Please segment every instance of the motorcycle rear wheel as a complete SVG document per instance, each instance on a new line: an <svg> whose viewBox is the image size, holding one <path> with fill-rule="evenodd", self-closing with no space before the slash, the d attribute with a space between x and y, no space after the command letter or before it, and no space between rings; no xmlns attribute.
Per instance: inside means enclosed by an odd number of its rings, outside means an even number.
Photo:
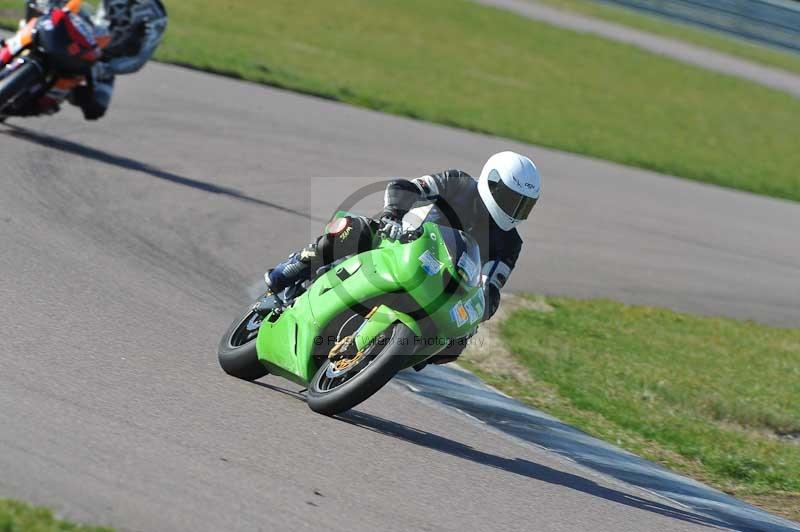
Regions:
<svg viewBox="0 0 800 532"><path fill-rule="evenodd" d="M356 365L354 375L343 374L339 377L331 377L332 369L332 361L325 361L309 383L307 398L308 406L314 411L323 415L332 416L349 410L369 398L393 378L396 373L405 368L408 363L408 356L413 350L415 335L406 325L397 323L390 330L389 334L365 349L365 361ZM379 350L376 354L367 350Z"/></svg>
<svg viewBox="0 0 800 532"><path fill-rule="evenodd" d="M218 361L222 369L229 375L248 381L253 381L268 374L268 369L259 361L256 346L256 339L261 321L261 317L251 308L232 324L223 336L218 347Z"/></svg>

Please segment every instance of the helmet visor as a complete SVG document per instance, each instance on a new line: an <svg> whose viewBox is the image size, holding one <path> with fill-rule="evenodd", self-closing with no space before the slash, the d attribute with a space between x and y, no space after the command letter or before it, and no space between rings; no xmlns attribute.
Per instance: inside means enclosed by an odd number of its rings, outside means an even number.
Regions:
<svg viewBox="0 0 800 532"><path fill-rule="evenodd" d="M533 198L523 195L517 191L508 187L502 180L497 172L494 170L490 173L489 180L489 189L495 201L502 210L509 216L518 220L526 220L537 202L537 198Z"/></svg>

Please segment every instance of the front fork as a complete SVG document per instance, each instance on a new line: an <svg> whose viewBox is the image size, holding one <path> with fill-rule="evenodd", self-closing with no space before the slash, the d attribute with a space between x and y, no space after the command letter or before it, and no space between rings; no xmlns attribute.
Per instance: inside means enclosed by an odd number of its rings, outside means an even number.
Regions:
<svg viewBox="0 0 800 532"><path fill-rule="evenodd" d="M14 59L0 70L0 82L4 81L22 68L28 67L26 74L26 79L7 80L7 83L19 84L20 89L4 97L5 101L0 103L2 113L6 115L18 114L23 115L26 107L32 104L47 91L49 86L48 82L44 77L44 69L39 61L28 56L23 56Z"/></svg>

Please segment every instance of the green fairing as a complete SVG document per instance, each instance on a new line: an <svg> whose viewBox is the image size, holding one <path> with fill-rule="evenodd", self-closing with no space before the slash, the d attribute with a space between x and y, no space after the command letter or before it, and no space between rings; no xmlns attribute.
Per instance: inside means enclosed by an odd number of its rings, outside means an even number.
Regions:
<svg viewBox="0 0 800 532"><path fill-rule="evenodd" d="M365 315L374 305L378 309L356 334L356 345L360 350L385 330L398 322L405 323L418 337L409 351L409 367L435 354L446 346L448 339L467 336L477 325L476 315L482 315L484 306L482 289L459 283L458 288L448 294L444 289L446 280L460 276L449 255L439 225L425 222L422 235L414 241L405 244L382 239L376 249L349 258L321 276L276 319L272 314L263 321L257 339L258 357L272 372L302 383L308 383L318 369L318 357L314 357L315 347L337 332L325 330L333 319L345 312L352 313L355 308ZM393 296L406 292L423 312L416 315L427 314L433 325L433 336L423 337L421 324L410 315L380 303L381 296ZM443 266L434 274L426 272L420 259L427 250ZM456 306L462 309L468 301L474 311L468 320L459 325L451 314Z"/></svg>

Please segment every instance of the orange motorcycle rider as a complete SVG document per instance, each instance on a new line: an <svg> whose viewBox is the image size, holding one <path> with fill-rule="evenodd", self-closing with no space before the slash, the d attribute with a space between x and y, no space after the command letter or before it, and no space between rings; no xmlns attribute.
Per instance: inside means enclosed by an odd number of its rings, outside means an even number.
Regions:
<svg viewBox="0 0 800 532"><path fill-rule="evenodd" d="M11 116L30 116L55 113L64 99L81 108L86 120L96 120L104 116L111 102L116 75L134 73L141 69L151 57L160 43L167 25L166 10L160 0L103 0L93 17L83 10L79 13L70 15L70 23L81 33L93 33L97 40L107 42L104 46L101 57L94 65L85 82L63 94L55 87L44 96L12 112ZM25 20L21 21L22 25L54 8L62 7L65 2L57 0L32 0L27 3Z"/></svg>

